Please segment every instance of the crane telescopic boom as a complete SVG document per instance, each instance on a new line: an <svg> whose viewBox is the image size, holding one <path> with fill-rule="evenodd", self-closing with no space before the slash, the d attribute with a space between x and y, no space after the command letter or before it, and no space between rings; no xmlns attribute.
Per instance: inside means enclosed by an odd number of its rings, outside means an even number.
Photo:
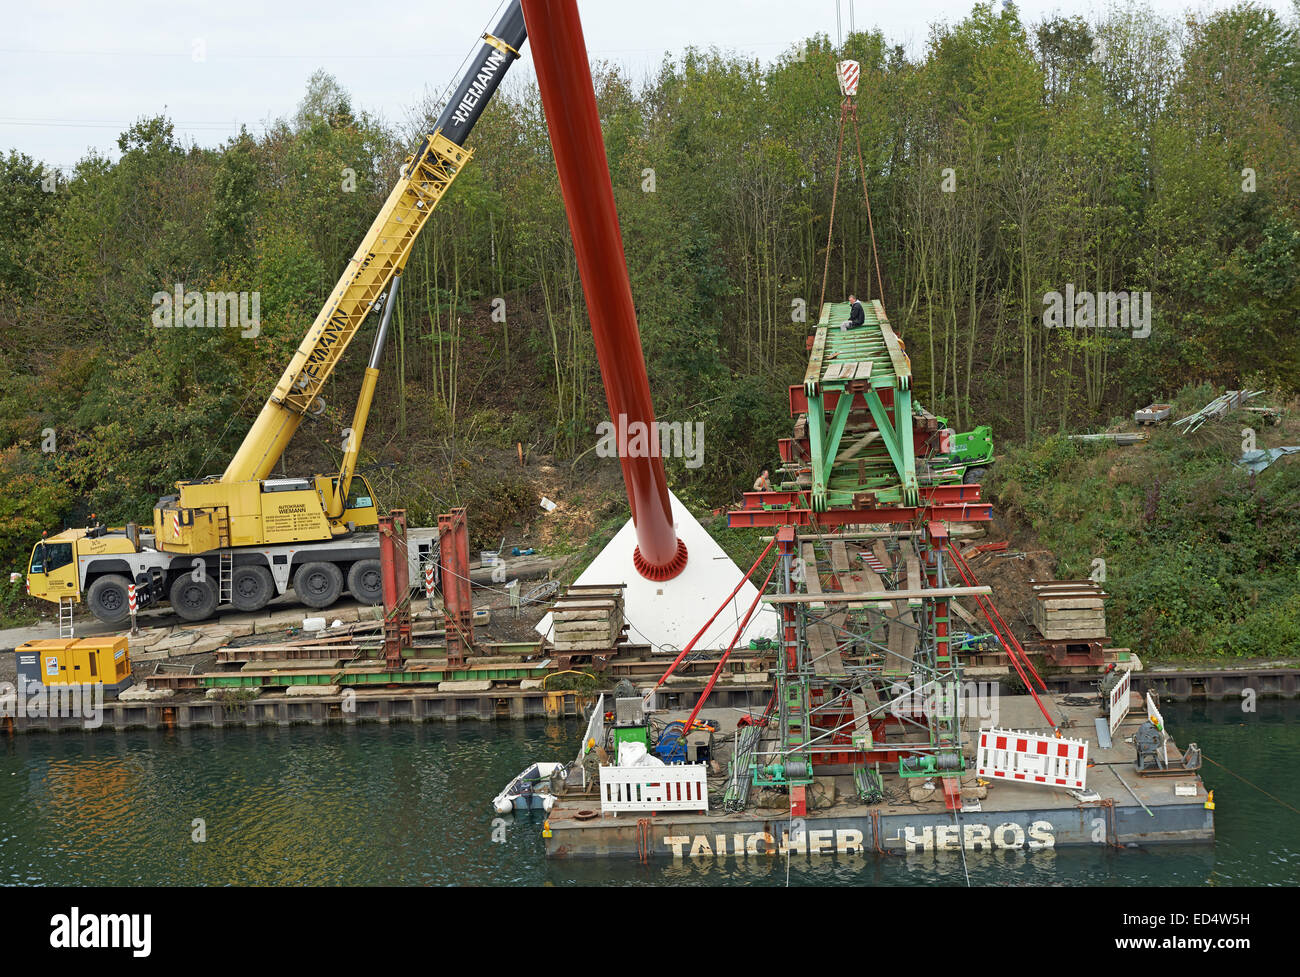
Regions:
<svg viewBox="0 0 1300 977"><path fill-rule="evenodd" d="M379 306L395 277L400 275L422 226L472 154L463 144L525 42L526 30L519 0L511 0L492 33L488 34L430 134L424 137L402 169L402 174L244 440L220 478L224 484L268 478L305 414L324 410L319 393L368 314ZM382 349L382 330L379 347L371 355L373 369ZM360 440L355 421L351 439L354 446Z"/></svg>

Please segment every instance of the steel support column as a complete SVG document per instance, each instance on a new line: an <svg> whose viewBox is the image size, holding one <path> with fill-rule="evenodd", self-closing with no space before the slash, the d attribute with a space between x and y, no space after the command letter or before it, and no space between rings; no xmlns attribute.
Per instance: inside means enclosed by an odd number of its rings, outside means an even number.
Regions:
<svg viewBox="0 0 1300 977"><path fill-rule="evenodd" d="M464 664L466 654L473 646L473 615L469 561L469 545L466 512L465 508L457 508L438 517L440 547L439 564L444 603L445 640L448 668Z"/></svg>
<svg viewBox="0 0 1300 977"><path fill-rule="evenodd" d="M406 514L404 509L394 509L389 514L379 516L380 559L384 613L384 657L387 668L398 671L402 668L401 650L412 643L412 625L409 586Z"/></svg>

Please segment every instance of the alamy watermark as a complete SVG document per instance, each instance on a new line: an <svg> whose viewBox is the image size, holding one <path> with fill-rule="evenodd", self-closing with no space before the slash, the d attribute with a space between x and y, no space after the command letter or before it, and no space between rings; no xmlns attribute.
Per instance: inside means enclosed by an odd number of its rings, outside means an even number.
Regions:
<svg viewBox="0 0 1300 977"><path fill-rule="evenodd" d="M603 458L681 457L685 459L685 468L696 469L703 465L703 422L690 423L657 421L651 424L638 420L630 422L625 414L619 414L617 424L611 421L600 422L595 429L599 439L596 448L596 455Z"/></svg>
<svg viewBox="0 0 1300 977"><path fill-rule="evenodd" d="M1130 331L1133 338L1146 338L1151 333L1152 297L1150 291L1138 292L1130 291L1106 292L1076 291L1073 284L1066 284L1064 292L1051 291L1044 294L1043 325L1048 328L1086 329L1091 328Z"/></svg>
<svg viewBox="0 0 1300 977"><path fill-rule="evenodd" d="M38 681L30 681L19 676L17 686L8 682L0 682L0 719L9 718L18 719L69 718L82 720L83 729L92 730L102 727L104 716L104 687L102 683L82 685L60 685L46 686Z"/></svg>
<svg viewBox="0 0 1300 977"><path fill-rule="evenodd" d="M260 292L186 291L183 285L177 283L172 292L162 291L155 292L152 298L153 307L152 322L157 328L238 328L242 338L256 338L260 332Z"/></svg>
<svg viewBox="0 0 1300 977"><path fill-rule="evenodd" d="M975 719L996 725L999 717L1000 687L997 682L969 681L931 681L916 687L905 681L896 682L889 689L891 700L887 705L891 714L900 718L919 715L932 716L951 716Z"/></svg>

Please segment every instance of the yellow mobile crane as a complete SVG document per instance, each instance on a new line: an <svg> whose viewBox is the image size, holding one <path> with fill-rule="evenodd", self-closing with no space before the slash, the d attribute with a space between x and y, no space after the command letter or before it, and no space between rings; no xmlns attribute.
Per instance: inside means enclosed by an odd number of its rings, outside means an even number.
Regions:
<svg viewBox="0 0 1300 977"><path fill-rule="evenodd" d="M511 0L492 33L482 35L484 42L435 125L402 167L401 176L222 476L176 482L177 494L163 497L155 507L151 537L131 524L117 531L98 526L64 532L35 544L27 577L29 594L66 605L83 600L100 620L118 622L128 616L128 585L135 583L141 604L169 599L180 616L197 621L211 616L222 603L255 611L292 585L302 603L321 609L337 601L345 584L355 597L370 604L382 600L376 533L378 512L370 485L355 470L401 275L421 228L473 153L462 145L527 39L520 0ZM271 478L272 472L305 415L324 412L320 391L368 315L381 314L339 471L302 478ZM411 530L413 563L430 549L433 531Z"/></svg>

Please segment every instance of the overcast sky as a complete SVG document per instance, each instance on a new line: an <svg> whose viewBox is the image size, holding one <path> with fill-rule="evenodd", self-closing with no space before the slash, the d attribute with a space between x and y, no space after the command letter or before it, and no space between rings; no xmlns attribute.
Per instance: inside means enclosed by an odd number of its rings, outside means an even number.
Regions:
<svg viewBox="0 0 1300 977"><path fill-rule="evenodd" d="M403 124L425 93L442 91L497 10L497 0L425 0L413 3L358 3L354 0L182 2L178 0L103 0L23 3L2 0L6 33L0 36L0 151L13 148L68 170L93 146L115 158L117 135L139 117L167 113L183 141L217 146L244 124L257 133L269 120L292 115L314 70L324 67L351 93L353 106ZM620 63L638 80L655 70L666 52L679 52L688 45L715 46L769 61L814 32L837 36L836 0L579 0L590 55ZM853 15L858 28L879 27L890 41L920 52L932 22L961 20L972 4L937 0L856 1ZM1055 12L1095 19L1108 5L1094 0L1022 0L1021 18L1030 25ZM1151 0L1150 7L1162 15L1230 6L1229 0ZM512 81L532 76L528 56L512 72ZM840 0L842 31L849 30L849 1ZM1267 0L1272 7L1289 15L1292 0Z"/></svg>

